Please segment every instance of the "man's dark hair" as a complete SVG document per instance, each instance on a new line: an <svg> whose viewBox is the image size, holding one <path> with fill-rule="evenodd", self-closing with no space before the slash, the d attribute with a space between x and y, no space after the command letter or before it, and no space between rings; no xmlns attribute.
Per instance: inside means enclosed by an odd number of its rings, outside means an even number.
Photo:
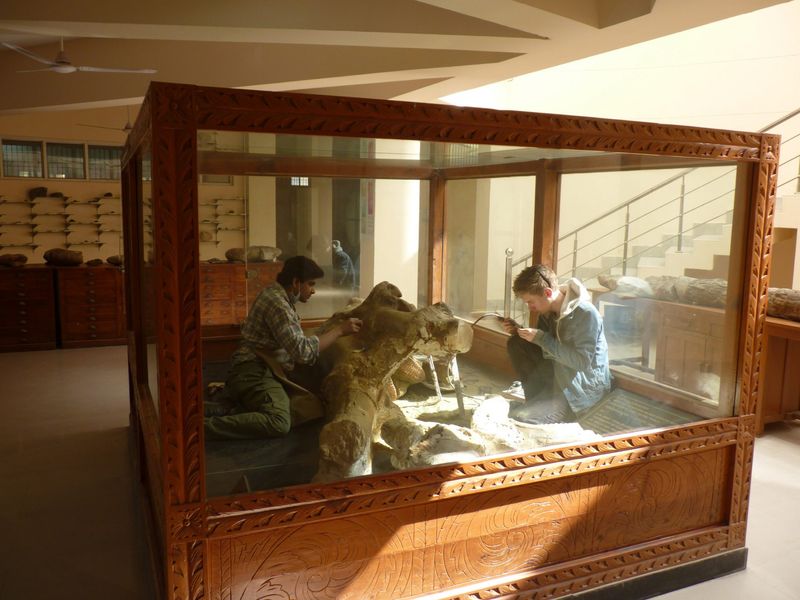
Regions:
<svg viewBox="0 0 800 600"><path fill-rule="evenodd" d="M319 279L323 277L324 273L317 263L311 259L304 256L295 256L284 261L284 265L281 271L276 278L278 282L285 287L291 285L295 277L302 282L306 282L313 279Z"/></svg>
<svg viewBox="0 0 800 600"><path fill-rule="evenodd" d="M535 295L543 295L546 288L554 289L558 287L558 276L548 267L541 264L537 264L526 268L518 274L513 283L512 289L517 297L522 293L527 293Z"/></svg>

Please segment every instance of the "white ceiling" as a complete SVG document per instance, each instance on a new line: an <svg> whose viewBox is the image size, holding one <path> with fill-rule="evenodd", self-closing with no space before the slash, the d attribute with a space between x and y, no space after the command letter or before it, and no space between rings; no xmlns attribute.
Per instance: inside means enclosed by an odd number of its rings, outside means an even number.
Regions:
<svg viewBox="0 0 800 600"><path fill-rule="evenodd" d="M436 102L443 96L659 37L777 4L786 0L232 0L224 3L214 0L144 0L125 4L101 0L4 0L0 5L0 42L14 43L48 59L55 57L61 36L72 64L98 67L157 68L156 75L99 73L16 72L45 66L10 50L0 51L0 113L130 104L143 97L150 80L270 90L287 90Z"/></svg>

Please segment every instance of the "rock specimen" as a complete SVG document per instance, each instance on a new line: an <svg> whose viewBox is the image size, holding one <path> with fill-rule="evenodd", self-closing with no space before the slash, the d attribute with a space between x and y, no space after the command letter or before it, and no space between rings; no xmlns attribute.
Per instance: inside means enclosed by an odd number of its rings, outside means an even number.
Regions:
<svg viewBox="0 0 800 600"><path fill-rule="evenodd" d="M123 266L124 262L124 258L123 255L113 255L108 257L107 257L106 261L110 264L114 266Z"/></svg>
<svg viewBox="0 0 800 600"><path fill-rule="evenodd" d="M320 482L332 481L372 472L372 444L379 439L382 425L387 420L405 418L390 396L391 377L412 354L449 355L469 350L472 340L472 331L468 324L455 318L447 305L438 304L415 310L413 306L402 299L400 289L387 281L376 286L365 300L354 308L335 314L321 326L320 333L338 325L342 320L353 317L362 318L363 325L358 334L341 338L324 353L323 358L335 365L323 382L322 390L326 403L326 423L320 434L320 459L318 471L314 480Z"/></svg>
<svg viewBox="0 0 800 600"><path fill-rule="evenodd" d="M19 267L24 265L27 261L27 256L23 254L10 253L6 254L0 255L0 266L15 267Z"/></svg>
<svg viewBox="0 0 800 600"><path fill-rule="evenodd" d="M725 307L727 291L727 281L723 279L703 279L690 277L652 276L644 280L631 276L615 277L600 275L597 282L620 296L635 297L650 297L660 300L715 307ZM775 317L800 321L800 291L786 288L769 288L767 315Z"/></svg>
<svg viewBox="0 0 800 600"><path fill-rule="evenodd" d="M248 247L247 252L242 248L230 248L224 253L229 262L263 262L274 261L282 253L281 249L272 246L254 245Z"/></svg>
<svg viewBox="0 0 800 600"><path fill-rule="evenodd" d="M768 293L768 300L767 314L771 316L798 321L800 321L800 290L781 288L769 288Z"/></svg>
<svg viewBox="0 0 800 600"><path fill-rule="evenodd" d="M54 248L44 252L43 257L48 265L59 266L76 266L83 263L83 255L81 251L74 251L61 248Z"/></svg>

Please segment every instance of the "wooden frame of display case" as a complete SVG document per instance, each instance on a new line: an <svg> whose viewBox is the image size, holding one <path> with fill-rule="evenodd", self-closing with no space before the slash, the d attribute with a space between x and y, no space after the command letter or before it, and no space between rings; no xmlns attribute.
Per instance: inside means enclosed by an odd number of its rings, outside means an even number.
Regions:
<svg viewBox="0 0 800 600"><path fill-rule="evenodd" d="M610 120L374 100L210 88L153 83L125 148L123 175L132 424L155 570L164 599L233 598L555 598L623 582L617 597L637 597L636 590L670 589L743 567L757 396L761 365L779 136ZM741 293L737 318L740 335L737 372L738 408L735 416L608 438L593 443L491 457L471 462L217 498L206 497L203 440L197 189L198 173L197 129L403 139L610 151L639 166L655 155L674 157L676 166L699 158L737 163L744 185L736 202L747 205L739 280L728 284ZM156 278L154 282L159 407L155 407L147 385L139 290L142 252L140 167L136 159L145 143L151 149ZM451 176L533 173L550 185L537 186L535 259L553 263L557 236L559 160L466 171ZM443 298L445 256L444 193L439 173L431 173L428 297L432 302ZM347 166L331 161L310 174L341 174ZM303 176L300 162L290 167Z"/></svg>

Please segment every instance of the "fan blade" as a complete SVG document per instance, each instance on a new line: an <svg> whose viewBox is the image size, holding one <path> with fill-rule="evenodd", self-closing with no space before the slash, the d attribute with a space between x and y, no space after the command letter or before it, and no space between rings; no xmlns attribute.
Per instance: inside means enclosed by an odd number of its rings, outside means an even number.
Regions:
<svg viewBox="0 0 800 600"><path fill-rule="evenodd" d="M84 72L99 72L122 73L129 73L152 74L158 72L154 69L135 69L113 68L103 68L87 66L80 66L75 69Z"/></svg>
<svg viewBox="0 0 800 600"><path fill-rule="evenodd" d="M11 43L5 42L0 42L1 45L7 48L15 51L36 61L46 65L53 66L58 64L50 60L45 59L23 48Z"/></svg>
<svg viewBox="0 0 800 600"><path fill-rule="evenodd" d="M76 125L82 126L89 127L106 129L118 131L125 131L125 129L123 128L104 126L95 125L91 124L85 124L79 123Z"/></svg>
<svg viewBox="0 0 800 600"><path fill-rule="evenodd" d="M16 72L21 73L42 72L50 72L53 70L49 67L41 69L21 70L16 71Z"/></svg>

